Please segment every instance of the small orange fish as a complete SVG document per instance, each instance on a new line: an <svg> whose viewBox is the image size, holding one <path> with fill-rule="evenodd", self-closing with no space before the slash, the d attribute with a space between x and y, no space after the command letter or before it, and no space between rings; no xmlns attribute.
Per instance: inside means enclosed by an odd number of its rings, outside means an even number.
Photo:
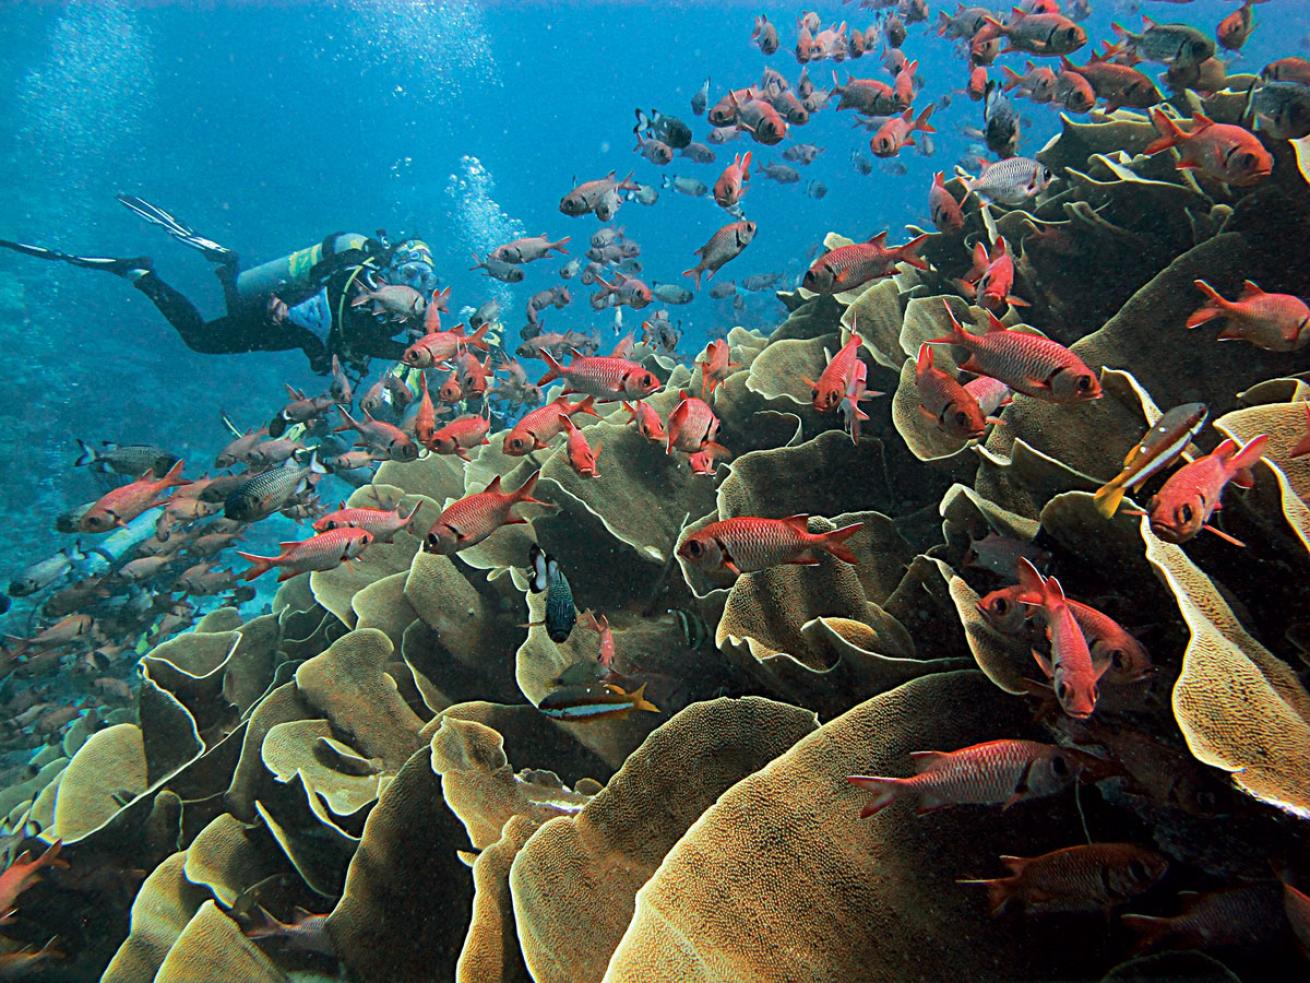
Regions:
<svg viewBox="0 0 1310 983"><path fill-rule="evenodd" d="M763 570L782 564L817 565L825 553L852 565L859 560L844 542L862 528L863 523L856 523L826 532L809 533L807 515L793 515L782 520L755 516L741 516L713 522L686 536L678 547L678 554L694 565L712 571L726 570L736 575Z"/></svg>
<svg viewBox="0 0 1310 983"><path fill-rule="evenodd" d="M1240 487L1249 488L1254 486L1254 476L1251 470L1261 458L1268 437L1262 433L1240 448L1233 439L1226 439L1212 452L1185 465L1171 475L1147 506L1151 529L1160 538L1169 543L1182 544L1194 538L1204 527L1237 546L1243 546L1241 542L1207 523L1213 513L1220 508L1223 491L1230 481Z"/></svg>
<svg viewBox="0 0 1310 983"><path fill-rule="evenodd" d="M441 365L451 359L460 351L470 347L488 351L489 345L485 337L491 325L484 323L473 335L465 337L463 323L448 331L435 331L420 338L407 348L402 357L402 361L408 366L416 368L428 368Z"/></svg>
<svg viewBox="0 0 1310 983"><path fill-rule="evenodd" d="M886 246L887 232L882 232L865 242L836 247L814 261L801 281L804 288L820 294L832 294L855 289L875 279L895 275L897 264L903 262L925 271L929 266L918 254L918 249L929 239L925 233L900 246L890 247Z"/></svg>
<svg viewBox="0 0 1310 983"><path fill-rule="evenodd" d="M639 364L624 358L609 356L583 356L575 353L570 365L564 366L549 353L543 351L542 355L550 370L536 383L539 387L557 378L566 382L565 394L584 393L601 402L619 401L625 399L641 399L657 391L661 384L658 378Z"/></svg>
<svg viewBox="0 0 1310 983"><path fill-rule="evenodd" d="M1028 740L1001 739L974 745L950 752L924 751L909 753L917 773L911 777L849 776L848 782L875 793L860 813L861 818L872 816L903 796L917 796L920 815L953 805L968 804L1002 805L1006 809L1019 802L1055 794L1072 784L1082 773L1093 769L1098 760L1085 753Z"/></svg>
<svg viewBox="0 0 1310 983"><path fill-rule="evenodd" d="M1000 236L989 253L981 242L975 243L973 254L973 266L963 279L956 281L963 293L991 311L1003 311L1007 304L1019 307L1029 306L1028 302L1012 294L1015 273L1013 259L1005 239Z"/></svg>
<svg viewBox="0 0 1310 983"><path fill-rule="evenodd" d="M436 423L435 408L432 402L428 387L426 373L420 373L420 380L421 397L418 410L414 420L414 431L417 441L424 446L428 445L436 429Z"/></svg>
<svg viewBox="0 0 1310 983"><path fill-rule="evenodd" d="M42 881L41 871L47 868L69 868L69 862L59 857L63 840L57 839L34 861L29 851L23 850L0 875L0 924L9 924L16 911L16 902L23 892Z"/></svg>
<svg viewBox="0 0 1310 983"><path fill-rule="evenodd" d="M946 188L943 172L935 172L929 195L930 214L935 227L944 234L952 235L962 231L965 220L960 204Z"/></svg>
<svg viewBox="0 0 1310 983"><path fill-rule="evenodd" d="M467 452L472 448L490 443L487 437L490 426L489 418L480 414L472 414L457 418L436 431L428 445L430 450L439 455L454 455L465 461L471 460Z"/></svg>
<svg viewBox="0 0 1310 983"><path fill-rule="evenodd" d="M1177 148L1179 153L1177 168L1198 170L1207 177L1239 187L1250 186L1268 177L1273 169L1273 158L1254 134L1240 126L1216 123L1201 113L1195 111L1191 130L1184 130L1160 109L1156 107L1151 114L1152 120L1161 136L1144 148L1143 153L1150 156L1171 148Z"/></svg>
<svg viewBox="0 0 1310 983"><path fill-rule="evenodd" d="M1130 951L1134 955L1156 949L1207 949L1229 945L1264 946L1273 943L1284 930L1282 886L1276 883L1248 884L1189 896L1184 902L1182 914L1167 917L1126 914L1121 917L1123 925L1138 934L1138 939Z"/></svg>
<svg viewBox="0 0 1310 983"><path fill-rule="evenodd" d="M936 129L927 122L936 106L931 104L915 118L913 114L913 108L907 108L902 115L891 117L882 124L871 139L870 146L871 151L875 156L886 158L898 155L903 146L915 146L914 132L935 133Z"/></svg>
<svg viewBox="0 0 1310 983"><path fill-rule="evenodd" d="M837 354L831 358L817 381L802 377L802 381L810 388L813 408L820 413L837 411L846 393L848 380L853 373L862 339L858 334L852 334L847 342Z"/></svg>
<svg viewBox="0 0 1310 983"><path fill-rule="evenodd" d="M183 462L178 460L163 478L155 478L152 470L147 470L138 480L108 492L95 502L79 520L78 530L89 533L103 533L124 525L144 512L163 504L164 500L158 497L169 489L186 485L187 481L181 477Z"/></svg>
<svg viewBox="0 0 1310 983"><path fill-rule="evenodd" d="M364 410L364 422L356 421L344 407L337 408L345 421L332 432L342 432L354 429L361 435L357 446L363 446L384 455L390 460L403 462L416 460L419 449L410 436L393 424L375 419L368 410Z"/></svg>
<svg viewBox="0 0 1310 983"><path fill-rule="evenodd" d="M731 362L729 346L726 340L717 339L710 342L706 349L704 358L700 363L702 386L701 398L707 400L717 387L722 382L735 370L742 367L739 363Z"/></svg>
<svg viewBox="0 0 1310 983"><path fill-rule="evenodd" d="M427 303L424 313L424 323L423 330L425 336L441 332L441 314L448 312L448 304L451 292L451 287L443 290L434 290ZM341 401L349 402L349 399Z"/></svg>
<svg viewBox="0 0 1310 983"><path fill-rule="evenodd" d="M599 441L594 448L589 445L583 432L573 424L570 416L560 413L560 424L567 429L567 449L569 462L573 469L582 478L598 478L597 459L603 447Z"/></svg>
<svg viewBox="0 0 1310 983"><path fill-rule="evenodd" d="M663 423L657 411L645 401L639 401L634 404L626 402L622 404L632 421L636 424L638 432L645 438L655 443L664 443L667 439L667 434Z"/></svg>
<svg viewBox="0 0 1310 983"><path fill-rule="evenodd" d="M1243 340L1268 351L1285 352L1298 350L1310 342L1310 307L1298 297L1289 294L1267 293L1251 280L1244 280L1242 292L1236 301L1228 301L1204 280L1196 279L1193 285L1207 297L1207 301L1187 318L1187 329L1194 329L1216 318L1224 318L1228 321L1217 337L1221 340Z"/></svg>
<svg viewBox="0 0 1310 983"><path fill-rule="evenodd" d="M392 544L397 533L410 527L420 505L416 503L407 515L401 515L399 506L392 509L376 509L359 507L347 508L343 505L336 511L321 517L311 526L318 534L341 528L357 528L367 530L372 536L375 543Z"/></svg>
<svg viewBox="0 0 1310 983"><path fill-rule="evenodd" d="M713 195L715 202L725 209L731 208L739 202L745 193L750 176L749 171L752 154L749 150L743 155L735 155L733 162L726 167L714 184Z"/></svg>
<svg viewBox="0 0 1310 983"><path fill-rule="evenodd" d="M990 879L960 880L956 883L981 885L987 888L991 913L999 915L1014 901L1031 910L1055 911L1107 910L1150 890L1168 871L1168 859L1153 851L1130 843L1091 843L1056 850L1036 857L1001 856L1001 860L1010 870L1010 876Z"/></svg>
<svg viewBox="0 0 1310 983"><path fill-rule="evenodd" d="M694 454L706 443L715 441L720 425L720 421L709 405L699 398L688 396L685 390L680 390L681 400L668 419L666 452L671 455L675 449Z"/></svg>
<svg viewBox="0 0 1310 983"><path fill-rule="evenodd" d="M732 453L729 449L715 442L707 442L697 451L689 456L688 461L694 474L711 475L715 474L717 466L717 461L731 459Z"/></svg>
<svg viewBox="0 0 1310 983"><path fill-rule="evenodd" d="M501 476L497 475L484 491L466 496L448 506L424 537L424 550L444 555L450 555L480 543L504 525L525 524L529 521L514 514L513 507L520 504L535 504L556 508L553 503L534 499L532 495L540 476L540 470L533 472L517 490L508 493L501 491Z"/></svg>
<svg viewBox="0 0 1310 983"><path fill-rule="evenodd" d="M604 615L597 615L588 609L583 615L583 625L595 631L599 639L599 645L598 660L601 666L608 670L612 665L615 655L615 641L607 619Z"/></svg>
<svg viewBox="0 0 1310 983"><path fill-rule="evenodd" d="M973 395L951 375L933 365L932 347L925 343L920 346L916 363L915 382L920 395L919 412L942 432L960 439L968 440L981 438L986 428L987 422L984 413Z"/></svg>
<svg viewBox="0 0 1310 983"><path fill-rule="evenodd" d="M503 441L503 453L512 456L523 456L535 449L544 449L552 439L562 433L564 429L558 418L563 414L571 415L579 413L600 417L593 407L595 397L589 396L575 403L570 403L565 396L560 396L550 403L526 413L506 435Z"/></svg>
<svg viewBox="0 0 1310 983"><path fill-rule="evenodd" d="M282 567L278 579L279 583L305 572L319 570L331 570L350 560L357 558L373 540L373 534L362 528L344 526L321 533L307 540L283 542L279 544L281 551L277 557L267 557L238 551L237 555L251 562L252 566L240 576L245 580L253 580L274 567Z"/></svg>
<svg viewBox="0 0 1310 983"><path fill-rule="evenodd" d="M1034 650L1033 655L1047 678L1051 680L1056 697L1065 713L1076 719L1085 719L1093 713L1099 696L1098 680L1109 666L1103 664L1099 670L1094 666L1088 642L1066 599L1059 580L1044 577L1025 556L1018 560L1019 581L1023 592L1019 597L1023 603L1040 607L1051 652L1049 660Z"/></svg>
<svg viewBox="0 0 1310 983"><path fill-rule="evenodd" d="M440 387L438 393L438 400L445 404L454 404L460 402L464 397L457 369L452 369L449 375Z"/></svg>

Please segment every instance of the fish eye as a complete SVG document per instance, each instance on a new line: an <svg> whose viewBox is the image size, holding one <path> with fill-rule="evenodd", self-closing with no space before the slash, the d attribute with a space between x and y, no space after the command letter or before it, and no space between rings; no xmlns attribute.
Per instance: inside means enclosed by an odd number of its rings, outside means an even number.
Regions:
<svg viewBox="0 0 1310 983"><path fill-rule="evenodd" d="M1062 681L1056 684L1056 694L1058 699L1063 702L1068 697L1069 691L1067 684Z"/></svg>
<svg viewBox="0 0 1310 983"><path fill-rule="evenodd" d="M811 389L811 396L812 400L818 399L819 395L819 390L817 387Z"/></svg>
<svg viewBox="0 0 1310 983"><path fill-rule="evenodd" d="M1086 392L1090 390L1092 386L1092 377L1084 375L1077 378L1077 388L1082 392Z"/></svg>
<svg viewBox="0 0 1310 983"><path fill-rule="evenodd" d="M1189 523L1193 520L1194 512L1191 505L1184 503L1179 510L1179 515L1184 523Z"/></svg>
<svg viewBox="0 0 1310 983"><path fill-rule="evenodd" d="M1052 770L1058 777L1064 777L1070 773L1070 768L1066 759L1061 755L1056 755L1052 760Z"/></svg>
<svg viewBox="0 0 1310 983"><path fill-rule="evenodd" d="M1116 669L1123 669L1125 666L1125 654L1120 650L1116 650L1111 653L1111 660L1112 666Z"/></svg>
<svg viewBox="0 0 1310 983"><path fill-rule="evenodd" d="M955 420L958 425L967 426L969 422L968 414L962 411L957 411L955 415Z"/></svg>
<svg viewBox="0 0 1310 983"><path fill-rule="evenodd" d="M1008 603L1005 598L999 598L994 602L993 606L997 614L1005 614L1009 607Z"/></svg>
<svg viewBox="0 0 1310 983"><path fill-rule="evenodd" d="M1237 159L1238 166L1243 169L1251 168L1255 165L1256 161L1254 154L1247 152L1239 155Z"/></svg>
<svg viewBox="0 0 1310 983"><path fill-rule="evenodd" d="M1149 873L1145 866L1140 860L1134 859L1128 863L1128 871L1131 877L1136 881L1144 881L1149 879Z"/></svg>
<svg viewBox="0 0 1310 983"><path fill-rule="evenodd" d="M426 542L429 547L435 548L439 542L439 538L435 533L429 532L426 537Z"/></svg>
<svg viewBox="0 0 1310 983"><path fill-rule="evenodd" d="M688 540L688 552L694 557L700 556L703 552L703 548L699 541L693 540Z"/></svg>

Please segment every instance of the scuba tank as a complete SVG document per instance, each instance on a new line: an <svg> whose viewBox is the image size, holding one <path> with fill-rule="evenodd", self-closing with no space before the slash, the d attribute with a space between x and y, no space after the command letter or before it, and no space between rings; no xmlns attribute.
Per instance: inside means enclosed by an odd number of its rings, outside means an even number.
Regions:
<svg viewBox="0 0 1310 983"><path fill-rule="evenodd" d="M261 307L275 294L291 304L320 288L328 272L353 263L361 263L380 251L368 236L355 233L332 233L316 244L240 272L236 278L236 293L242 305L248 307Z"/></svg>

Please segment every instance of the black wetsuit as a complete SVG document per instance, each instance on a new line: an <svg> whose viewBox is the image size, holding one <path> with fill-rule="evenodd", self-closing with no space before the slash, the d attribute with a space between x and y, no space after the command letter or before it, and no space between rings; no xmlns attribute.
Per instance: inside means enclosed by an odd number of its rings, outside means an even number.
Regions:
<svg viewBox="0 0 1310 983"><path fill-rule="evenodd" d="M226 354L259 351L303 350L315 372L330 372L332 354L360 367L370 357L399 360L407 345L390 337L396 326L380 323L364 308L352 308L345 294L367 255L361 250L350 250L325 257L311 272L311 287L298 289L297 296L279 297L290 306L326 287L332 322L326 343L312 332L288 319L277 324L270 315L267 297L258 302L243 301L236 288L238 270L236 258L215 270L223 286L227 315L207 322L186 296L162 280L154 270L137 277L133 284L151 300L191 350L206 354Z"/></svg>

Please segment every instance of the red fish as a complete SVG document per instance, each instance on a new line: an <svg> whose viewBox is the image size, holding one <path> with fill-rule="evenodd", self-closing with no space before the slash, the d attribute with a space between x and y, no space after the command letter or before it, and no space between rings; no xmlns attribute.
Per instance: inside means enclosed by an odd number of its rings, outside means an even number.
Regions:
<svg viewBox="0 0 1310 983"><path fill-rule="evenodd" d="M858 563L857 556L843 543L862 528L863 523L856 523L823 533L809 533L808 516L801 514L782 519L746 516L716 521L687 536L678 547L678 554L695 565L711 571L726 570L734 574L749 573L784 564L816 565L824 552L852 565Z"/></svg>
<svg viewBox="0 0 1310 983"><path fill-rule="evenodd" d="M1121 917L1123 925L1138 934L1138 939L1130 951L1133 955L1157 948L1184 949L1206 949L1230 945L1265 947L1274 942L1284 929L1281 887L1277 884L1255 883L1188 896L1182 914L1167 917L1126 914Z"/></svg>
<svg viewBox="0 0 1310 983"><path fill-rule="evenodd" d="M715 474L718 460L732 459L732 452L722 445L715 442L707 442L697 451L689 456L688 461L694 474L711 475Z"/></svg>
<svg viewBox="0 0 1310 983"><path fill-rule="evenodd" d="M898 110L903 109L908 111L914 99L915 91L915 74L919 66L918 60L913 60L904 64L902 68L895 74L893 89ZM921 121L926 119L932 107L920 117ZM926 127L925 132L935 132L930 127Z"/></svg>
<svg viewBox="0 0 1310 983"><path fill-rule="evenodd" d="M858 334L852 334L847 342L837 354L831 358L817 381L802 377L802 381L811 389L812 406L820 413L837 411L846 393L848 380L853 372L862 340Z"/></svg>
<svg viewBox="0 0 1310 983"><path fill-rule="evenodd" d="M1242 488L1254 487L1254 476L1251 470L1261 458L1268 436L1261 434L1239 448L1234 439L1226 439L1212 452L1185 465L1173 473L1148 504L1151 529L1160 538L1167 542L1181 544L1190 540L1204 528L1239 546L1244 544L1207 523L1213 513L1220 508L1223 491L1230 481Z"/></svg>
<svg viewBox="0 0 1310 983"><path fill-rule="evenodd" d="M450 287L440 291L434 290L428 301L424 314L424 335L430 335L441 332L441 314L448 312L448 303L451 292Z"/></svg>
<svg viewBox="0 0 1310 983"><path fill-rule="evenodd" d="M930 104L916 119L913 115L913 108L907 108L901 116L893 116L881 125L872 138L870 144L871 152L876 156L885 158L896 156L904 145L916 145L912 135L916 132L935 133L936 129L927 122L936 106Z"/></svg>
<svg viewBox="0 0 1310 983"><path fill-rule="evenodd" d="M1218 124L1199 112L1194 113L1192 129L1185 131L1159 108L1152 110L1151 116L1160 137L1144 148L1143 153L1149 156L1176 147L1179 152L1178 169L1196 169L1212 179L1240 187L1252 185L1270 176L1273 166L1272 157L1253 133L1239 126L1228 124Z"/></svg>
<svg viewBox="0 0 1310 983"><path fill-rule="evenodd" d="M666 452L671 455L674 449L692 453L697 452L704 444L715 441L721 423L710 406L701 399L688 396L683 389L679 394L681 400L668 418Z"/></svg>
<svg viewBox="0 0 1310 983"><path fill-rule="evenodd" d="M407 515L401 515L399 506L392 509L354 508L341 508L318 519L311 527L319 533L346 527L364 529L372 535L375 542L386 544L393 544L395 534L410 527L419 507L417 502Z"/></svg>
<svg viewBox="0 0 1310 983"><path fill-rule="evenodd" d="M1052 795L1064 789L1096 761L1084 753L1028 740L1002 739L974 745L951 752L931 751L910 752L917 773L911 777L849 776L848 782L875 793L861 812L860 818L872 816L902 796L918 796L918 814L925 814L951 805L970 804L1002 805L1006 809L1020 801Z"/></svg>
<svg viewBox="0 0 1310 983"><path fill-rule="evenodd" d="M405 351L401 359L407 366L418 368L429 368L448 361L461 351L470 347L477 348L485 352L490 348L485 337L491 325L484 323L472 336L464 336L464 325L461 324L447 331L437 331L427 334L413 343Z"/></svg>
<svg viewBox="0 0 1310 983"><path fill-rule="evenodd" d="M355 420L343 406L338 408L345 422L336 428L333 432L356 430L360 436L359 446L364 446L385 454L389 460L404 462L416 460L418 453L418 448L408 434L392 424L375 419L368 410L364 410L364 421L360 422Z"/></svg>
<svg viewBox="0 0 1310 983"><path fill-rule="evenodd" d="M171 488L179 487L189 483L181 477L183 462L178 460L163 478L155 478L153 470L148 470L136 481L108 492L95 502L82 516L78 523L78 531L90 533L105 533L118 526L122 526L143 513L165 503L160 496Z"/></svg>
<svg viewBox="0 0 1310 983"><path fill-rule="evenodd" d="M1051 681L1058 701L1066 714L1076 719L1085 719L1093 713L1099 696L1098 681L1108 666L1103 665L1099 672L1094 666L1087 641L1068 603L1058 579L1044 577L1027 558L1021 557L1017 563L1023 603L1041 607L1051 654L1049 660L1034 650L1033 655L1044 673Z"/></svg>
<svg viewBox="0 0 1310 983"><path fill-rule="evenodd" d="M966 295L977 300L984 307L993 311L1003 311L1007 303L1016 306L1029 306L1028 302L1012 294L1015 269L1005 238L1000 237L989 254L981 242L975 243L973 254L973 266L970 273L956 283Z"/></svg>
<svg viewBox="0 0 1310 983"><path fill-rule="evenodd" d="M353 527L340 527L319 534L307 540L283 542L279 544L281 551L277 557L266 557L238 551L237 555L254 564L240 576L245 580L253 580L274 567L282 567L277 582L283 582L304 572L330 570L359 556L373 540L373 534L366 529Z"/></svg>
<svg viewBox="0 0 1310 983"><path fill-rule="evenodd" d="M845 424L854 444L858 445L860 438L861 424L870 418L859 406L860 401L884 394L866 389L868 368L864 362L857 359L853 364L851 373L847 376L845 392L839 408L845 418Z"/></svg>
<svg viewBox="0 0 1310 983"><path fill-rule="evenodd" d="M986 886L992 915L999 915L1014 901L1031 910L1042 911L1107 910L1148 891L1165 875L1169 862L1158 853L1130 843L1090 843L1056 850L1036 857L1001 856L1001 860L1010 870L1010 876L991 879L956 881L961 884L975 884Z"/></svg>
<svg viewBox="0 0 1310 983"><path fill-rule="evenodd" d="M424 446L428 445L436 428L435 408L432 402L428 388L426 373L420 373L420 380L421 397L418 410L414 420L414 430L417 441Z"/></svg>
<svg viewBox="0 0 1310 983"><path fill-rule="evenodd" d="M59 856L63 840L57 839L34 861L29 851L23 850L0 875L0 925L11 922L16 912L16 901L22 893L42 881L41 871L47 868L68 868L70 863Z"/></svg>
<svg viewBox="0 0 1310 983"><path fill-rule="evenodd" d="M466 461L470 460L468 450L481 445L490 444L487 436L491 423L486 415L475 414L457 418L436 431L427 447L438 455L455 455Z"/></svg>
<svg viewBox="0 0 1310 983"><path fill-rule="evenodd" d="M593 408L594 398L590 396L576 403L571 403L563 395L550 403L525 414L506 435L503 441L503 453L512 456L523 456L535 449L545 449L551 440L565 429L559 420L559 416L580 413L600 417Z"/></svg>
<svg viewBox="0 0 1310 983"><path fill-rule="evenodd" d="M1217 318L1225 318L1228 322L1218 335L1219 340L1244 340L1268 351L1285 352L1298 350L1310 341L1310 306L1294 295L1265 292L1251 280L1245 280L1241 294L1236 301L1228 301L1204 280L1196 279L1193 285L1207 296L1207 301L1187 319L1186 328L1193 329Z"/></svg>
<svg viewBox="0 0 1310 983"><path fill-rule="evenodd" d="M711 279L717 271L733 259L740 255L751 242L757 230L757 223L743 220L724 225L714 233L705 245L696 250L696 254L701 258L696 266L684 271L681 275L693 277L698 290L701 284L701 275L705 274L706 280Z"/></svg>
<svg viewBox="0 0 1310 983"><path fill-rule="evenodd" d="M531 496L540 476L540 470L533 472L516 491L506 493L501 491L501 476L497 475L483 492L471 494L453 503L446 508L425 536L424 550L444 555L449 555L478 544L504 525L525 524L529 521L513 513L514 506L521 504L535 504L556 508L553 503L535 499Z"/></svg>
<svg viewBox="0 0 1310 983"><path fill-rule="evenodd" d="M560 424L567 429L567 449L569 462L574 471L582 478L598 478L597 461L603 447L599 441L594 448L589 445L583 432L574 424L568 415L560 414Z"/></svg>
<svg viewBox="0 0 1310 983"><path fill-rule="evenodd" d="M731 362L728 342L722 338L710 342L706 349L704 358L700 363L702 386L702 398L707 400L720 383L725 380L732 371L741 367L739 363Z"/></svg>
<svg viewBox="0 0 1310 983"><path fill-rule="evenodd" d="M713 188L713 197L717 204L726 209L736 205L744 195L750 175L751 152L747 151L744 155L735 155L732 163L727 166L716 181Z"/></svg>
<svg viewBox="0 0 1310 983"><path fill-rule="evenodd" d="M887 232L882 232L865 242L835 248L816 260L803 277L802 287L820 294L832 294L854 289L874 279L894 275L897 263L904 262L918 269L926 270L929 266L918 254L918 250L927 239L927 234L920 235L902 246L886 247Z"/></svg>
<svg viewBox="0 0 1310 983"><path fill-rule="evenodd" d="M484 361L480 361L471 353L466 351L460 353L456 358L456 370L459 375L459 383L464 394L482 396L488 388L488 378L491 372L491 357L489 353Z"/></svg>
<svg viewBox="0 0 1310 983"><path fill-rule="evenodd" d="M563 365L547 352L543 351L542 356L550 369L536 384L541 386L555 379L563 379L566 384L565 394L581 393L589 395L599 402L609 402L627 399L641 399L657 391L661 384L658 378L638 364L627 359L610 356L583 356L575 352L572 360L568 366Z"/></svg>
<svg viewBox="0 0 1310 983"><path fill-rule="evenodd" d="M929 340L927 344L952 344L966 349L970 355L960 369L998 379L1017 392L1054 403L1066 403L1101 398L1102 392L1096 376L1075 353L1051 339L1010 330L989 312L989 327L986 333L977 336L965 332L948 304L944 303L953 330L950 336Z"/></svg>
<svg viewBox="0 0 1310 983"><path fill-rule="evenodd" d="M959 439L969 440L981 438L986 429L986 418L976 399L953 376L934 366L932 348L927 344L921 344L917 357L915 379L920 396L919 412L941 431Z"/></svg>
<svg viewBox="0 0 1310 983"><path fill-rule="evenodd" d="M438 396L439 401L446 404L454 404L460 402L463 398L463 392L460 382L458 369L452 369L449 375L439 389Z"/></svg>
<svg viewBox="0 0 1310 983"><path fill-rule="evenodd" d="M599 637L598 663L607 670L611 668L615 655L615 644L612 631L606 617L602 615L597 615L589 610L584 612L582 624L596 632Z"/></svg>
<svg viewBox="0 0 1310 983"><path fill-rule="evenodd" d="M655 443L663 443L668 439L664 424L656 410L646 402L640 401L633 404L623 403L624 408L636 424L638 432L645 438Z"/></svg>
<svg viewBox="0 0 1310 983"><path fill-rule="evenodd" d="M961 206L945 186L944 176L943 172L935 172L929 195L930 214L933 222L938 231L950 235L956 234L962 230L965 220Z"/></svg>

